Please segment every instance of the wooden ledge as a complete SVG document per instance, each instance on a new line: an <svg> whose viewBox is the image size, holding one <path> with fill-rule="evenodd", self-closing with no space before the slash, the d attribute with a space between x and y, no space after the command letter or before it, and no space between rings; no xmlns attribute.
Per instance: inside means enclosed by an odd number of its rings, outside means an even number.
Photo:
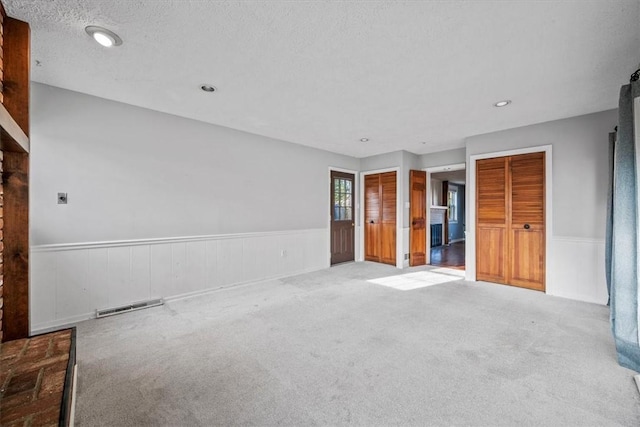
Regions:
<svg viewBox="0 0 640 427"><path fill-rule="evenodd" d="M1 130L0 139L0 149L3 151L17 152L24 153L29 153L30 149L30 143L29 138L12 117L4 106L5 105L0 104L0 126Z"/></svg>

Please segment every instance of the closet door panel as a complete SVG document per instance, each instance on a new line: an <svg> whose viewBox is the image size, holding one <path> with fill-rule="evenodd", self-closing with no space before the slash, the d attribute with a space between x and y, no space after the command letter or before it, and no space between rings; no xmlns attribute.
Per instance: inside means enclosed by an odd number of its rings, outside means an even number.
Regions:
<svg viewBox="0 0 640 427"><path fill-rule="evenodd" d="M511 273L509 283L518 286L538 290L544 290L545 262L545 205L545 176L544 153L534 153L510 157L511 219L510 230L510 261Z"/></svg>
<svg viewBox="0 0 640 427"><path fill-rule="evenodd" d="M381 239L381 262L393 265L396 265L396 235L397 207L396 172L388 172L380 175L380 181L382 196L382 222Z"/></svg>
<svg viewBox="0 0 640 427"><path fill-rule="evenodd" d="M365 216L364 221L365 243L365 260L380 262L380 242L381 236L380 229L381 225L380 222L381 216L380 214L382 206L381 202L380 179L380 174L370 175L365 176Z"/></svg>
<svg viewBox="0 0 640 427"><path fill-rule="evenodd" d="M508 247L507 237L506 233L508 220L507 179L508 158L493 158L489 159L478 160L476 166L476 185L477 189L476 204L477 219L476 226L476 275L478 280L500 283L507 283L507 268L506 264Z"/></svg>

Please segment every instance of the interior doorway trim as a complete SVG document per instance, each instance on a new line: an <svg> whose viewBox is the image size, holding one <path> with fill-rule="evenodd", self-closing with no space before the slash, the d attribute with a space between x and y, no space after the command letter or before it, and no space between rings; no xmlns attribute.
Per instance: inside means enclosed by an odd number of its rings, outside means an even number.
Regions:
<svg viewBox="0 0 640 427"><path fill-rule="evenodd" d="M399 167L392 167L381 169L371 170L360 172L360 176L358 188L360 193L358 197L358 207L364 206L364 179L366 175L376 174L388 172L396 172L396 267L402 269L404 265L403 244L403 213L401 204L402 186L402 175ZM356 257L357 261L364 261L364 231L364 227L360 226L356 231L358 232L358 249ZM364 224L364 209L358 209L358 224Z"/></svg>
<svg viewBox="0 0 640 427"><path fill-rule="evenodd" d="M361 256L365 256L360 254L360 248L361 246L359 241L360 229L360 217L359 213L360 209L360 198L356 195L353 217L355 222L354 241L354 260L359 261ZM327 267L331 267L331 215L330 211L331 195L330 185L326 185L326 194L325 199L329 205L327 205L327 237L328 235L327 258L326 263ZM354 189L360 189L359 180L360 182L359 171L337 167L329 166L327 178L327 183L332 183L331 172L333 171L354 174Z"/></svg>
<svg viewBox="0 0 640 427"><path fill-rule="evenodd" d="M518 149L472 155L468 157L466 202L467 206L467 223L474 227L468 227L466 237L467 241L465 254L466 266L465 280L470 281L476 281L476 246L475 231L476 215L476 161L482 159L510 156L540 152L545 152L545 249L546 253L545 260L545 293L553 295L555 291L551 276L550 262L553 258L552 249L552 232L553 228L552 217L552 145L543 145Z"/></svg>
<svg viewBox="0 0 640 427"><path fill-rule="evenodd" d="M432 195L431 178L431 174L441 172L446 172L466 169L466 163L458 163L454 164L425 168L421 169L426 172L426 191L427 201L426 206L427 210L426 215L426 244L427 246L425 256L426 254L425 260L427 265L431 264L430 254L431 244L431 205ZM465 269L466 267L466 254L465 252ZM467 199L465 196L465 204Z"/></svg>

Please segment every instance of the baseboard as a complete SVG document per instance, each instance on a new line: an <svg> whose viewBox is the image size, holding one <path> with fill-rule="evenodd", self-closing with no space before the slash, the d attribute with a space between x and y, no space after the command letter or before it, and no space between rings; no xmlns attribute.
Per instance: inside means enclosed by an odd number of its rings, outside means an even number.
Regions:
<svg viewBox="0 0 640 427"><path fill-rule="evenodd" d="M598 299L591 296L578 294L574 294L566 293L568 294L546 292L547 295L578 301L595 304L600 305L606 305L607 302Z"/></svg>

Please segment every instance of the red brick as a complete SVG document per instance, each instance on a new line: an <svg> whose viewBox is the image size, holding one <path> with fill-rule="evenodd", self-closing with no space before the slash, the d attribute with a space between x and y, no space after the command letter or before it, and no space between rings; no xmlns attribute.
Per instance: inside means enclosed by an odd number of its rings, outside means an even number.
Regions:
<svg viewBox="0 0 640 427"><path fill-rule="evenodd" d="M66 354L68 355L70 348L71 343L69 337L60 337L54 339L53 345L50 352L50 356L53 356L61 354Z"/></svg>
<svg viewBox="0 0 640 427"><path fill-rule="evenodd" d="M39 374L39 371L36 370L13 375L10 379L8 384L4 392L3 400L7 397L20 393L25 391L34 390L36 386Z"/></svg>
<svg viewBox="0 0 640 427"><path fill-rule="evenodd" d="M25 359L21 359L18 364L14 368L16 373L20 373L36 369L41 369L55 364L61 361L68 361L68 355L61 354L59 355L47 358L41 359L37 361L29 361L29 363L22 363Z"/></svg>
<svg viewBox="0 0 640 427"><path fill-rule="evenodd" d="M66 372L66 363L62 362L51 367L45 369L38 395L38 398L45 398L55 393L63 391Z"/></svg>
<svg viewBox="0 0 640 427"><path fill-rule="evenodd" d="M58 331L51 334L49 334L54 340L61 339L65 339L69 340L71 336L71 330L67 329L67 330Z"/></svg>
<svg viewBox="0 0 640 427"><path fill-rule="evenodd" d="M9 376L12 372L11 368L10 368L6 364L0 365L0 396L4 390L5 384L5 383L9 377Z"/></svg>
<svg viewBox="0 0 640 427"><path fill-rule="evenodd" d="M48 351L51 344L51 339L47 336L42 336L34 338L30 341L24 354L21 359L22 362L25 363L32 361L36 362L46 357Z"/></svg>
<svg viewBox="0 0 640 427"><path fill-rule="evenodd" d="M62 393L54 394L50 397L45 399L39 399L27 404L11 408L4 409L0 415L0 424L3 425L26 417L30 415L45 411L54 406L59 407L61 403Z"/></svg>
<svg viewBox="0 0 640 427"><path fill-rule="evenodd" d="M0 348L0 360L5 360L17 358L21 354L28 342L28 339L21 339L19 340L15 340L2 343L2 345Z"/></svg>
<svg viewBox="0 0 640 427"><path fill-rule="evenodd" d="M37 414L33 418L31 424L32 427L57 427L59 419L60 413L59 408L53 407Z"/></svg>
<svg viewBox="0 0 640 427"><path fill-rule="evenodd" d="M27 404L33 401L34 394L32 390L28 390L11 396L7 396L3 397L1 403L3 411L9 408Z"/></svg>

